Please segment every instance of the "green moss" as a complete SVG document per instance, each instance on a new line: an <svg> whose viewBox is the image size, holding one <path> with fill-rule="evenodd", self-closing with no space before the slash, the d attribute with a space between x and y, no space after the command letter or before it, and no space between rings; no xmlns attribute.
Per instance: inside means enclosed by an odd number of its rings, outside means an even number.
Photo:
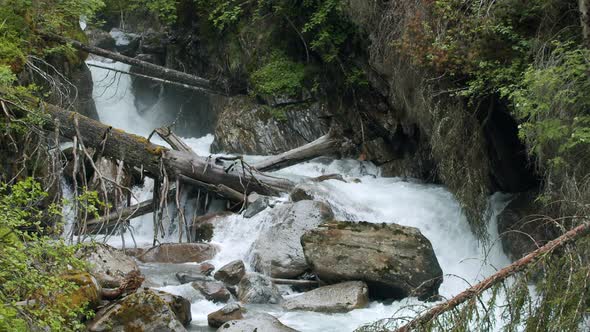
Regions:
<svg viewBox="0 0 590 332"><path fill-rule="evenodd" d="M254 91L259 94L267 96L275 96L279 95L294 96L302 92L303 82L305 75L305 65L292 61L282 54L278 53L274 53L266 64L251 74L251 80L254 87Z"/></svg>

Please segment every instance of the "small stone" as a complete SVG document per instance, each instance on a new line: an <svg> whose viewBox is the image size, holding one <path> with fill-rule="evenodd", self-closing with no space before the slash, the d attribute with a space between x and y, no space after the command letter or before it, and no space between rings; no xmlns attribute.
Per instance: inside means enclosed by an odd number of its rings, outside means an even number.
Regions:
<svg viewBox="0 0 590 332"><path fill-rule="evenodd" d="M231 262L227 264L221 268L214 274L214 278L223 282L230 285L234 285L238 284L245 274L245 266L242 260L237 260Z"/></svg>
<svg viewBox="0 0 590 332"><path fill-rule="evenodd" d="M243 318L243 309L240 305L236 303L232 303L225 306L219 310L211 313L207 316L209 326L214 328L218 328L228 321L239 320Z"/></svg>

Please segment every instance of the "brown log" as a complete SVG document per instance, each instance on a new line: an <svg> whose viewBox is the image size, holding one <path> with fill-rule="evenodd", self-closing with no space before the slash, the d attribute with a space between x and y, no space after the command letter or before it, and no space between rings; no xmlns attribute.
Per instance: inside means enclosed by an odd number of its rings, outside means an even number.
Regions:
<svg viewBox="0 0 590 332"><path fill-rule="evenodd" d="M79 131L86 147L92 147L100 150L104 156L122 160L128 165L140 167L152 177L159 177L163 168L168 175L173 177L181 175L206 183L226 186L236 191L247 194L254 191L267 195L276 195L282 192L289 192L294 186L291 181L243 168L239 162L229 170L208 158L195 156L187 152L171 150L159 145L149 142L146 138L119 130L83 116L77 113L68 111L49 104L45 104L45 110L51 116L52 120L45 123L45 130L55 130L57 126L61 135L68 138L76 137L76 128L74 119L78 117Z"/></svg>
<svg viewBox="0 0 590 332"><path fill-rule="evenodd" d="M201 88L211 93L225 95L225 91L214 86L211 81L200 77L157 65L144 61L126 56L100 48L84 44L75 40L63 37L55 34L47 33L43 33L42 36L48 40L54 41L63 44L68 44L77 49L117 61L138 67L147 71L152 75L167 80L185 84Z"/></svg>
<svg viewBox="0 0 590 332"><path fill-rule="evenodd" d="M426 324L445 312L454 308L480 294L494 285L523 270L540 259L544 255L549 253L556 249L576 240L590 232L590 222L586 222L578 226L559 237L549 242L545 245L530 253L524 257L505 267L496 273L445 302L437 305L429 309L405 325L397 329L396 332L408 332Z"/></svg>
<svg viewBox="0 0 590 332"><path fill-rule="evenodd" d="M253 165L253 167L260 171L269 171L281 169L299 163L310 160L317 157L337 154L341 151L342 140L335 137L335 135L331 132L309 143L297 148L290 150L278 155L270 157Z"/></svg>
<svg viewBox="0 0 590 332"><path fill-rule="evenodd" d="M224 185L216 185L207 183L187 177L183 175L179 175L178 177L181 181L195 186L200 187L208 191L213 192L223 197L235 202L244 202L244 194L230 188Z"/></svg>

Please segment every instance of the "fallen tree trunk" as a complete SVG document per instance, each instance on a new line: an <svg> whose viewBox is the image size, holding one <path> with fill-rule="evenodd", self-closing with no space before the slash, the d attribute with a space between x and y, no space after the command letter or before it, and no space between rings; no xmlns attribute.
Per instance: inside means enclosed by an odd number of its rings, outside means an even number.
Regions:
<svg viewBox="0 0 590 332"><path fill-rule="evenodd" d="M187 177L183 175L179 175L178 177L182 182L190 184L195 186L200 187L206 190L217 194L220 196L235 202L243 202L245 198L245 195L222 184L216 185L207 183Z"/></svg>
<svg viewBox="0 0 590 332"><path fill-rule="evenodd" d="M67 38L54 34L44 32L43 37L49 40L57 42L61 44L68 44L77 49L117 61L138 67L147 71L152 75L167 80L186 84L204 89L212 93L225 95L225 91L214 86L211 81L197 76L192 75L172 69L160 66L144 61L126 56L100 48L87 45L72 39Z"/></svg>
<svg viewBox="0 0 590 332"><path fill-rule="evenodd" d="M115 227L122 222L153 212L153 201L150 199L135 205L122 208L99 218L88 221L84 224L80 225L77 224L77 229L81 233L86 233L109 232Z"/></svg>
<svg viewBox="0 0 590 332"><path fill-rule="evenodd" d="M271 281L275 284L283 285L304 286L319 286L319 281L313 280L304 280L290 279L270 278Z"/></svg>
<svg viewBox="0 0 590 332"><path fill-rule="evenodd" d="M170 150L162 146L149 142L146 138L124 132L83 116L77 113L68 111L49 104L45 104L46 112L51 116L53 121L47 121L44 128L52 131L57 128L62 136L69 138L75 137L78 128L85 146L94 148L105 156L125 161L126 164L139 167L153 177L159 178L163 173L173 178L179 175L206 183L226 186L238 192L247 194L254 191L266 195L276 195L281 192L288 192L295 186L291 181L257 172L245 167L238 160L234 166L227 169L208 158L196 156L186 152Z"/></svg>
<svg viewBox="0 0 590 332"><path fill-rule="evenodd" d="M186 152L191 154L195 156L199 156L189 146L168 127L163 127L155 129L156 133L175 150Z"/></svg>
<svg viewBox="0 0 590 332"><path fill-rule="evenodd" d="M204 92L213 93L211 90L186 84L168 80L155 77L147 75L120 70L113 68L105 66L98 65L91 63L85 63L90 67L94 67L103 69L111 71L118 73L150 80L160 83L172 85L194 91L200 92Z"/></svg>
<svg viewBox="0 0 590 332"><path fill-rule="evenodd" d="M590 221L578 226L559 237L553 240L522 258L498 271L498 272L466 290L449 300L433 307L417 317L405 325L397 329L396 332L408 332L426 324L445 312L454 308L480 294L494 285L523 270L528 266L536 262L543 256L569 243L574 241L590 232Z"/></svg>
<svg viewBox="0 0 590 332"><path fill-rule="evenodd" d="M339 153L343 142L339 139L331 132L303 146L290 150L278 155L270 157L253 165L253 167L260 171L270 171L277 170L321 156L333 155Z"/></svg>

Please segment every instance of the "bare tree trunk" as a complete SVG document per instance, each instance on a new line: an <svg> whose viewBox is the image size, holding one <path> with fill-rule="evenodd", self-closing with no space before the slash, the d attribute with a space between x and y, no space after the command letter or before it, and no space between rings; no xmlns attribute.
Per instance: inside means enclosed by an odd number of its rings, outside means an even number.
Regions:
<svg viewBox="0 0 590 332"><path fill-rule="evenodd" d="M538 261L542 256L575 240L589 233L590 229L590 221L578 226L559 237L549 242L545 245L530 253L524 257L509 265L499 271L481 282L471 287L449 300L431 308L405 325L397 329L396 332L408 332L429 322L445 312L458 306L459 305L480 294L494 285L523 270L528 266Z"/></svg>
<svg viewBox="0 0 590 332"><path fill-rule="evenodd" d="M45 129L52 130L58 128L61 135L68 138L76 137L76 122L78 122L81 135L78 139L83 140L86 146L94 148L103 155L123 161L127 164L141 168L153 177L159 177L163 169L171 177L182 175L206 183L226 186L238 192L247 194L254 191L260 194L269 195L275 195L281 192L289 192L295 185L289 180L272 176L252 170L242 165L238 159L232 167L225 167L208 158L195 156L187 152L170 150L162 146L151 143L146 138L124 132L83 116L77 113L68 111L45 103L46 112L52 117L52 121L48 121L45 125Z"/></svg>
<svg viewBox="0 0 590 332"><path fill-rule="evenodd" d="M341 152L342 140L336 138L331 131L329 133L303 146L290 150L278 155L270 157L252 166L260 171L269 171L281 169L299 163L310 160L317 157L338 154Z"/></svg>
<svg viewBox="0 0 590 332"><path fill-rule="evenodd" d="M117 61L138 67L147 71L152 75L167 80L175 82L182 83L201 88L211 93L225 95L225 91L217 87L209 80L172 69L160 66L144 61L126 56L100 48L86 45L75 40L63 37L55 34L46 33L42 35L47 39L63 44L68 44L77 49Z"/></svg>

